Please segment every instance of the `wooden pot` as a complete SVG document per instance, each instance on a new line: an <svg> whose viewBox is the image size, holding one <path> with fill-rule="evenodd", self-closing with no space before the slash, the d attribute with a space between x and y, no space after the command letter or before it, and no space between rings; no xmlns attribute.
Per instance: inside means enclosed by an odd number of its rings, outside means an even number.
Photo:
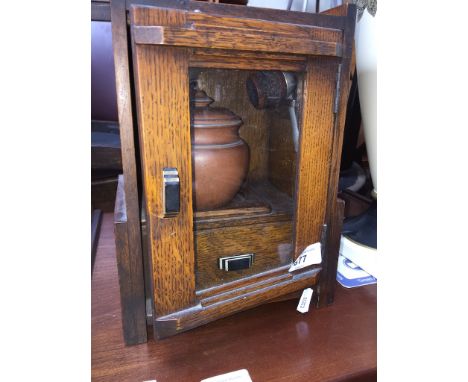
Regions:
<svg viewBox="0 0 468 382"><path fill-rule="evenodd" d="M239 190L246 176L249 165L249 147L239 136L238 131L243 122L239 117L227 109L223 108L208 107L214 101L204 91L198 90L195 95L192 125L192 151L194 171L194 202L196 210L207 210L221 207L231 201Z"/></svg>

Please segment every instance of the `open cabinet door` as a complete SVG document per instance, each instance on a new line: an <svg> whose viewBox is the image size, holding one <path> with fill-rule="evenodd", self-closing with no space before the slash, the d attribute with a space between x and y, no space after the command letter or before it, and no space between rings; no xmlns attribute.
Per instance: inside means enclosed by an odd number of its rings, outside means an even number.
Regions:
<svg viewBox="0 0 468 382"><path fill-rule="evenodd" d="M339 164L347 89L349 85L349 66L355 10L351 5L346 16L330 16L191 2L155 1L150 4L134 2L129 6L129 16L135 96L145 198L147 242L152 293L154 331L157 338L164 338L309 287L314 287L316 302L323 305L327 297L337 251L330 234L337 231L334 218L338 209L336 200ZM321 260L290 272L290 266L310 245L321 243ZM257 96L263 91L270 92L271 105L261 107ZM294 79L294 93L282 92L281 84ZM282 100L274 101L276 91Z"/></svg>

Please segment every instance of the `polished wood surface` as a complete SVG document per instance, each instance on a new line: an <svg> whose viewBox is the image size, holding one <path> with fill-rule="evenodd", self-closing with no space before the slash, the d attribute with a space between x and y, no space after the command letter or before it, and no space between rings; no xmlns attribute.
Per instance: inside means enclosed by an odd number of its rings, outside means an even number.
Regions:
<svg viewBox="0 0 468 382"><path fill-rule="evenodd" d="M127 10L134 5L145 5L154 6L156 2L158 6L171 9L182 9L185 11L199 13L199 12L226 17L237 17L253 19L260 19L275 22L302 24L306 25L312 24L318 27L337 29L343 29L345 22L345 18L320 14L264 8L234 6L227 4L213 4L193 1L155 0L127 0ZM345 10L342 14L346 14Z"/></svg>
<svg viewBox="0 0 468 382"><path fill-rule="evenodd" d="M286 221L241 226L227 227L196 232L195 240L196 244L196 281L197 289L202 289L241 278L286 264L290 264L293 252L292 243L292 223ZM228 272L224 270L220 270L218 266L218 258L223 257L237 255L246 253L253 253L255 257L252 265L249 269Z"/></svg>
<svg viewBox="0 0 468 382"><path fill-rule="evenodd" d="M268 153L268 128L270 117L267 110L259 110L255 109L246 96L245 84L248 77L252 72L245 70L204 70L198 75L199 86L215 99L212 107L223 107L230 110L242 118L243 123L239 131L240 136L248 145L250 149L250 154L249 169L247 177L248 181L253 181L266 180L268 171L267 167ZM224 52L225 55L229 54L231 58L238 61L238 57L231 50L230 53ZM259 62L258 58L249 57L252 61ZM203 55L199 59L205 59L208 55ZM224 63L225 56L222 57Z"/></svg>
<svg viewBox="0 0 468 382"><path fill-rule="evenodd" d="M193 232L192 181L191 136L190 132L188 58L187 52L179 48L141 45L135 48L134 57L138 117L142 159L142 168L148 225L148 236L154 288L153 301L156 315L165 315L193 304L195 299L194 251ZM177 169L180 177L180 213L170 218L164 217L162 173L164 167L173 167ZM179 22L171 10L158 15L162 18L168 17L160 23ZM152 13L151 17L158 16Z"/></svg>
<svg viewBox="0 0 468 382"><path fill-rule="evenodd" d="M292 53L296 54L341 56L343 46L337 41L341 40L342 31L338 29L320 27L312 25L294 25L277 21L273 22L266 20L254 20L247 18L232 17L185 11L179 13L181 23L152 25L153 23L144 21L155 17L159 10L151 7L134 6L130 8L132 17L137 21L131 27L133 40L137 44L151 44L200 48L231 49L243 51Z"/></svg>
<svg viewBox="0 0 468 382"><path fill-rule="evenodd" d="M130 251L131 247L129 241L130 239L128 231L129 228L125 194L124 191L125 185L124 176L120 174L119 178L114 215L114 229L116 240L116 257L118 265L118 271L120 282L120 295L122 307L122 313L123 331L125 342L129 344L133 344L145 342L147 337L146 319L145 292L140 268L141 264L137 264L138 268L135 270L135 258Z"/></svg>
<svg viewBox="0 0 468 382"><path fill-rule="evenodd" d="M336 272L342 219L344 212L344 206L337 196L338 192L339 176L344 133L344 129L346 117L346 110L351 83L351 79L353 48L356 14L356 7L352 5L347 5L340 8L344 15L346 9L348 16L345 21L343 41L343 56L337 71L335 96L334 105L333 136L331 145L330 168L328 183L328 191L327 195L325 224L329 227L329 233L326 238L325 247L325 251L327 258L324 263L322 280L329 280L328 283L324 283L320 285L322 301L319 300L319 305L322 306L326 303L331 303L334 298L333 294L334 286L330 281L334 281ZM325 295L326 301L322 300Z"/></svg>
<svg viewBox="0 0 468 382"><path fill-rule="evenodd" d="M287 194L292 198L294 195L296 175L297 154L294 149L294 145L292 137L292 127L287 105L282 105L278 108L271 111L271 115L269 129L269 143L270 151L275 155L269 155L268 159L269 181L277 188L281 191ZM298 90L298 94L302 93Z"/></svg>
<svg viewBox="0 0 468 382"><path fill-rule="evenodd" d="M210 28L198 28L195 30L185 27L151 26L135 26L132 30L132 35L136 44L149 44L194 47L205 47L207 43L207 37L210 41L211 47L219 49L227 49L232 48L238 50L274 52L281 52L303 54L312 54L332 56L341 56L342 47L339 43L310 40L302 40L307 37L299 36L300 37L285 36L279 33L258 31L254 33L249 31L232 29L226 35L226 29L222 27L211 26Z"/></svg>
<svg viewBox="0 0 468 382"><path fill-rule="evenodd" d="M334 300L334 295L338 262L340 244L341 240L341 235L344 217L344 211L345 205L343 200L339 199L335 205L336 210L334 212L335 219L327 226L327 241L326 245L327 257L327 262L326 266L323 266L319 288L322 292L317 302L318 307L323 307L329 304L332 304Z"/></svg>
<svg viewBox="0 0 468 382"><path fill-rule="evenodd" d="M201 68L237 69L250 70L272 70L295 71L301 71L305 70L305 56L280 54L243 51L238 51L234 57L231 51L219 49L214 50L210 49L197 48L191 50L190 62L191 66ZM258 60L260 57L261 61Z"/></svg>
<svg viewBox="0 0 468 382"><path fill-rule="evenodd" d="M151 340L147 343L135 346L125 347L123 340L115 248L111 214L104 215L92 283L92 381L99 382L147 381L155 379L159 382L171 382L175 381L194 382L216 375L244 368L248 370L254 382L315 381L376 381L376 285L348 290L337 285L335 303L323 309L312 308L310 312L303 315L296 311L297 300L272 303L222 319L191 331L160 341Z"/></svg>
<svg viewBox="0 0 468 382"><path fill-rule="evenodd" d="M116 89L121 145L123 174L125 174L124 191L124 198L126 222L121 232L126 236L121 244L126 246L119 257L124 262L118 266L121 271L120 275L122 282L122 292L125 296L125 301L129 301L128 309L133 316L132 320L138 328L129 326L127 339L133 339L128 343L140 343L146 341L147 337L145 327L145 295L144 274L140 227L140 204L139 199L137 146L134 135L134 111L132 107L132 92L126 23L126 0L113 0L111 8L112 28L112 41L114 53L114 61L116 80Z"/></svg>
<svg viewBox="0 0 468 382"><path fill-rule="evenodd" d="M232 216L196 219L195 223L196 269L196 280L197 290L228 282L291 263L293 254L292 216L293 202L286 194L282 194L267 182L249 184L242 190L243 194L255 201L254 196L268 204L271 209L255 214L237 214L234 221ZM255 258L251 268L240 271L227 272L217 267L219 257L237 255L243 253L255 253Z"/></svg>
<svg viewBox="0 0 468 382"><path fill-rule="evenodd" d="M330 42L335 42L342 37L342 31L339 29L318 27L310 25L295 25L279 20L272 22L266 22L262 20L257 20L249 18L245 18L222 16L216 16L207 14L200 12L187 13L187 21L193 24L195 28L200 27L205 27L216 26L230 30L235 29L240 31L253 33L258 32L281 33L285 35L291 35L295 38L304 38L310 40L320 40ZM294 54L302 53L295 51ZM231 46L230 49L235 48Z"/></svg>
<svg viewBox="0 0 468 382"><path fill-rule="evenodd" d="M296 190L295 257L299 256L308 245L320 241L322 225L325 221L326 203L329 171L331 156L330 150L332 142L333 114L333 104L335 94L337 63L327 58L321 57L310 57L307 66L304 83L302 115L300 119L300 139L298 171Z"/></svg>
<svg viewBox="0 0 468 382"><path fill-rule="evenodd" d="M304 17L290 12L251 11L246 9L244 14L238 14L238 7L180 2L170 4L164 0L160 0L147 7L147 1L125 2L129 9L136 106L142 159L142 171L148 228L147 243L150 254L151 282L155 329L159 337L181 332L187 329L301 289L307 285L315 287L320 269L301 271L291 276L280 275L265 284L256 282L246 287L244 296L231 288L217 304L207 305L196 296L193 229L190 121L188 102L188 71L193 65L191 58L198 48L224 51L230 49L244 57L244 51L261 51L265 54L306 54L301 115L301 141L295 193L297 203L294 215L293 244L294 256L298 256L307 245L320 241L324 247L323 266L326 272L329 261L335 261L336 255L328 257L328 248L334 248L328 227L334 224L337 210L332 191L337 174L335 163L339 159L340 135L344 121L341 117L343 105L336 96L345 92L337 87L338 79L343 83L342 89L346 89L346 76L338 71L340 67L347 68L349 46L350 20L354 23L355 8L351 7L346 17L306 16L307 22L296 22ZM180 214L168 219L163 215L162 172L163 167L177 167L180 178ZM129 218L137 210L129 205L138 190L136 186L129 190L126 181L125 188L129 231L134 220ZM112 12L120 17L119 25L114 27L114 34L120 44L123 39L119 33L127 27L122 15L123 5L120 1L118 9L113 7ZM320 288L316 288L316 293L324 296L326 291L323 272ZM139 248L126 248L128 256L140 256ZM122 54L116 53L116 62L128 56L126 45ZM129 109L125 116L131 115L130 104L121 102L119 106ZM127 61L121 74L128 75ZM129 232L128 244L135 243ZM129 79L121 82L126 90ZM245 62L239 62L239 68L245 68ZM272 16L285 16L272 21Z"/></svg>

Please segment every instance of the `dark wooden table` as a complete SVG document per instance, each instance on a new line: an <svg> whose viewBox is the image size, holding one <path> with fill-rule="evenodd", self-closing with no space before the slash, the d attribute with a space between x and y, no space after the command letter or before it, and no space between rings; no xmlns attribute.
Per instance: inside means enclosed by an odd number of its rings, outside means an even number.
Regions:
<svg viewBox="0 0 468 382"><path fill-rule="evenodd" d="M318 310L314 308L305 315L296 311L297 300L273 303L223 319L194 330L160 341L151 340L145 344L129 347L124 347L121 326L119 292L112 220L112 214L104 214L92 282L92 381L144 381L173 382L177 381L196 382L209 377L244 368L249 371L253 382L280 381L376 381L376 286L371 286L348 290L337 285L335 302L332 306Z"/></svg>

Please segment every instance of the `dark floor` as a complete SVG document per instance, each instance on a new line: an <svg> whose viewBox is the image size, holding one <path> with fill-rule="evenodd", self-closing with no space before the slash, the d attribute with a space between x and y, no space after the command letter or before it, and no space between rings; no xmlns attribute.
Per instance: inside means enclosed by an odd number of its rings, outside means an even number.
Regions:
<svg viewBox="0 0 468 382"><path fill-rule="evenodd" d="M104 214L92 282L92 381L142 381L172 382L177 381L198 382L202 379L240 369L247 369L253 382L276 381L376 381L376 285L349 290L337 285L335 302L332 306L319 310L313 309L304 315L296 311L297 300L269 304L235 315L161 341L151 340L147 343L131 347L124 347L121 329L119 294L112 219L112 214Z"/></svg>

